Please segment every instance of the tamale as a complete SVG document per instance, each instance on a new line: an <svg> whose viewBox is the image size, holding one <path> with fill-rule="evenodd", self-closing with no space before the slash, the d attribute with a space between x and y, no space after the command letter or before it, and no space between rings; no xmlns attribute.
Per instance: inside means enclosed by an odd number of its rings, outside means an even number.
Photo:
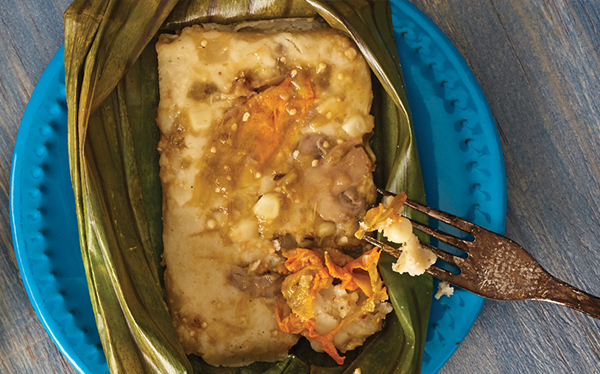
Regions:
<svg viewBox="0 0 600 374"><path fill-rule="evenodd" d="M354 44L335 30L313 27L303 20L305 31L280 31L277 25L256 33L256 25L236 29L198 25L183 29L179 35L162 35L158 43L160 100L157 119L162 135L159 145L163 201L165 281L169 310L185 352L199 355L212 365L239 366L255 361L273 361L283 359L299 337L279 331L275 315L276 305L282 303L281 284L287 272L282 254L297 247L326 250L343 265L351 261L338 249L363 248L354 236L360 218L376 198L372 175L375 160L363 140L373 130L373 119L369 113L372 100L370 70ZM375 323L372 333L382 328L380 316Z"/></svg>

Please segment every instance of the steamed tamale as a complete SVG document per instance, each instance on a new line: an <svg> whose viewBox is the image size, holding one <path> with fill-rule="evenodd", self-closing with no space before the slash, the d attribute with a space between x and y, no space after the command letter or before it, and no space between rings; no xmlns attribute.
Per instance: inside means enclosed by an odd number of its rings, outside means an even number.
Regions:
<svg viewBox="0 0 600 374"><path fill-rule="evenodd" d="M303 31L256 31L254 27L239 28L196 25L185 29L179 35L162 35L158 43L160 101L157 121L163 136L159 144L163 201L165 281L169 310L185 352L197 354L213 365L238 366L255 361L272 361L284 358L300 336L283 333L277 326L276 311L287 304L281 292L282 281L289 272L284 254L299 247L313 249L332 258L342 267L352 260L343 251L352 249L361 252L361 244L354 236L360 218L376 198L372 177L374 160L364 140L373 129L373 119L369 114L372 98L369 68L353 43L334 30L302 27ZM369 333L376 332L389 308L380 308Z"/></svg>

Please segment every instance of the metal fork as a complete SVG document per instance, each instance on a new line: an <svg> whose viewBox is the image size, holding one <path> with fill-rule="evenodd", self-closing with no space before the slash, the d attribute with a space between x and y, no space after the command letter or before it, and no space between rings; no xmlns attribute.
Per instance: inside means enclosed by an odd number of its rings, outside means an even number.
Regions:
<svg viewBox="0 0 600 374"><path fill-rule="evenodd" d="M486 298L498 300L518 300L535 299L557 303L585 313L600 320L600 299L574 287L550 275L523 247L509 239L458 217L433 208L428 207L411 200L406 200L405 205L431 217L472 235L473 240L462 239L439 230L411 220L414 228L467 253L466 259L425 243L420 243L431 250L442 260L459 268L461 273L457 274L433 265L427 271L431 275ZM365 235L364 240L397 257L402 251ZM382 190L377 191L385 196L396 196L392 192Z"/></svg>

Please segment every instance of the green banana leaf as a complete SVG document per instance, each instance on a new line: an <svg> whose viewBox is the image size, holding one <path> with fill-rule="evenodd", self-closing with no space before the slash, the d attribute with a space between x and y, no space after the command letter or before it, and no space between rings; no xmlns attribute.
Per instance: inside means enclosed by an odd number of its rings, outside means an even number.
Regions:
<svg viewBox="0 0 600 374"><path fill-rule="evenodd" d="M364 373L420 373L432 290L431 276L412 277L391 272L393 257L383 255L379 265L395 311L388 316L383 330L369 339L361 348L347 354L346 365L339 367L327 355L314 353L305 340L293 348L289 358L279 363L255 363L243 368L216 368L206 364L200 357L185 355L179 343L165 304L161 261L162 245L162 196L156 147L160 136L155 120L158 97L157 59L154 45L160 32L177 30L194 23L207 22L232 23L244 20L321 16L331 25L352 37L374 71L374 100L372 112L377 124L370 144L377 158L376 184L394 191L406 191L410 198L424 202L424 191L407 101L391 27L391 14L388 1L278 0L145 0L76 0L65 13L65 64L68 108L70 169L76 203L82 256L87 275L90 294L105 354L112 373L351 373L359 366Z"/></svg>

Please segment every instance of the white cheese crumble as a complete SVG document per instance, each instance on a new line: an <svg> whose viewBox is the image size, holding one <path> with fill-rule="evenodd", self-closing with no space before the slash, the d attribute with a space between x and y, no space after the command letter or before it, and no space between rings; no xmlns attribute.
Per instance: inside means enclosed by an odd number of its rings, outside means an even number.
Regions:
<svg viewBox="0 0 600 374"><path fill-rule="evenodd" d="M438 284L438 289L434 297L439 300L442 296L447 296L449 297L453 295L454 291L454 289L449 283L445 281L441 281L439 285Z"/></svg>

